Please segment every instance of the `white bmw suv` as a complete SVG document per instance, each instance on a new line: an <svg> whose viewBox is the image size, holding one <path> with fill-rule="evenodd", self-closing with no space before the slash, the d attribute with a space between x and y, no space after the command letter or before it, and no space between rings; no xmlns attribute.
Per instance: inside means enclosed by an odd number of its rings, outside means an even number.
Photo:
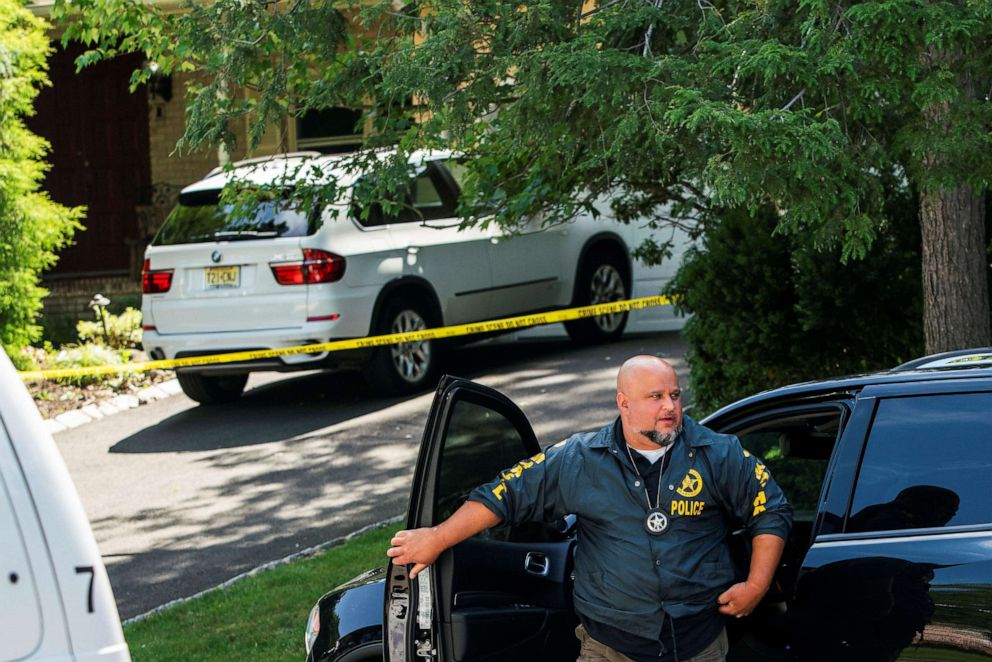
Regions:
<svg viewBox="0 0 992 662"><path fill-rule="evenodd" d="M672 259L651 269L631 260L631 251L648 233L643 227L587 217L544 229L535 220L509 235L495 227L461 229L455 212L463 168L446 153L417 154L411 161L411 183L403 211L389 216L376 206L363 220L348 195L322 210L305 210L284 201L263 202L250 214L239 214L219 203L220 190L233 179L269 184L311 162L341 184L357 180L340 169L340 159L308 152L237 163L233 172L216 171L180 192L179 200L145 254L142 305L145 347L153 358L168 359L254 349L270 349L472 322L657 293L672 275L689 240L678 234ZM438 343L426 341L370 350L286 356L275 359L183 369L176 372L185 394L203 404L239 398L250 371L362 366L367 381L380 392L412 391L431 386L438 366ZM626 313L568 322L566 329L574 340L587 343L618 339L627 323ZM667 306L658 313L675 329L682 323Z"/></svg>

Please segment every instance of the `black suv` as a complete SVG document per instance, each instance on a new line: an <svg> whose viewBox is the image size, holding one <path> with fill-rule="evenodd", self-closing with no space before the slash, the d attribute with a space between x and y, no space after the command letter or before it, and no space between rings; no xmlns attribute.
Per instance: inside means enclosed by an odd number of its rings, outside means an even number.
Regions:
<svg viewBox="0 0 992 662"><path fill-rule="evenodd" d="M727 624L731 640L730 660L975 660L992 658L992 352L992 348L925 357L887 372L794 385L755 395L724 408L702 421L710 429L737 435L745 448L762 457L795 508L795 523L772 588L753 615ZM411 583L405 567L393 566L370 572L325 595L313 609L307 627L308 660L415 662L419 661L574 660L577 653L571 599L572 523L494 528L449 550ZM444 378L433 402L419 456L406 526L430 526L443 520L462 503L469 491L540 448L526 418L514 404L496 391L462 379ZM748 564L746 541L738 535L730 543L742 571Z"/></svg>

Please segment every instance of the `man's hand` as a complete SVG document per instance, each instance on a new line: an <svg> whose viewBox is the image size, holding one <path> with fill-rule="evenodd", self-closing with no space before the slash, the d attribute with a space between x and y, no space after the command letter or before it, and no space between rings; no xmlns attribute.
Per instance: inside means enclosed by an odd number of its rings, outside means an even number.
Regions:
<svg viewBox="0 0 992 662"><path fill-rule="evenodd" d="M758 534L752 540L752 550L750 568L747 580L730 587L718 597L719 609L721 613L739 618L749 615L759 603L771 585L786 542L775 534Z"/></svg>
<svg viewBox="0 0 992 662"><path fill-rule="evenodd" d="M391 546L385 554L393 559L394 564L401 565L415 565L408 576L413 580L419 572L434 562L437 558L447 547L436 527L398 531L391 540Z"/></svg>
<svg viewBox="0 0 992 662"><path fill-rule="evenodd" d="M749 615L759 603L769 588L746 581L732 585L718 597L719 609L721 613L739 618Z"/></svg>
<svg viewBox="0 0 992 662"><path fill-rule="evenodd" d="M480 502L466 501L451 517L435 527L399 531L391 540L391 547L386 552L396 565L414 565L408 577L413 580L419 572L434 562L443 551L474 535L499 523L501 519Z"/></svg>

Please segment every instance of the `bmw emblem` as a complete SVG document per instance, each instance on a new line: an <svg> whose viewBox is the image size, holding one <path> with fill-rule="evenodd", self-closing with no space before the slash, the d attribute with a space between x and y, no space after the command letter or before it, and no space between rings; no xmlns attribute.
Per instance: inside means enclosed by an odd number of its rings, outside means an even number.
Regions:
<svg viewBox="0 0 992 662"><path fill-rule="evenodd" d="M218 250L214 250L211 255L211 259L214 263L218 263L222 260L222 255L220 251Z"/></svg>

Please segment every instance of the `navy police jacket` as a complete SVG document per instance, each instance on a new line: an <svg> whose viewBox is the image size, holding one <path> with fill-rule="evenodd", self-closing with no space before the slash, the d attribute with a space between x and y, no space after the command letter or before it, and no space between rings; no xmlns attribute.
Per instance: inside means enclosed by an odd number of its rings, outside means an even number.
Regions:
<svg viewBox="0 0 992 662"><path fill-rule="evenodd" d="M684 429L668 453L673 454L662 476L661 507L671 520L666 532L651 536L644 528L647 506L644 490L625 450L619 420L596 432L578 434L503 472L496 480L473 491L468 499L481 503L506 522L551 521L572 513L577 517L574 596L575 608L585 617L646 638L656 638L664 614L676 618L697 614L716 605L717 598L735 579L726 537L732 526L744 525L750 537L768 533L786 539L792 522L791 508L761 460L744 450L735 436L718 434L684 416Z"/></svg>

